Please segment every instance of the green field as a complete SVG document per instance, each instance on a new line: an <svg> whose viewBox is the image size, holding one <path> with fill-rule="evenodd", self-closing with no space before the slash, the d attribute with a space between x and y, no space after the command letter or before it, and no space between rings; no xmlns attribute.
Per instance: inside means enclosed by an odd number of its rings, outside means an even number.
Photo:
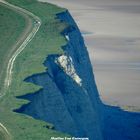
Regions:
<svg viewBox="0 0 140 140"><path fill-rule="evenodd" d="M42 24L39 30L36 35L33 39L24 50L17 58L14 64L13 74L13 78L12 83L5 96L1 98L0 99L0 123L1 123L7 128L11 135L13 140L49 140L51 136L63 136L65 135L52 129L52 124L37 120L34 119L29 116L20 114L13 112L13 109L19 108L22 105L28 102L28 101L15 98L15 96L18 96L23 95L28 93L32 93L36 91L42 87L39 87L30 83L26 83L22 81L25 79L25 78L34 74L43 72L46 68L43 65L43 63L46 58L49 54L58 54L63 53L61 46L65 45L66 41L64 37L60 35L60 31L61 33L67 25L61 22L57 19L55 18L57 13L61 12L65 10L50 4L40 3L35 0L6 0L9 2L20 7L24 8L38 16L42 20ZM50 128L48 129L47 127L46 129L46 125ZM6 31L6 26L5 29Z"/></svg>
<svg viewBox="0 0 140 140"><path fill-rule="evenodd" d="M12 53L16 48L18 46L14 45L17 41L19 37L22 33L26 25L26 21L25 20L22 16L8 8L5 5L1 4L0 5L0 68L1 66L0 73L0 91L1 89L4 81L6 68L8 61L11 56Z"/></svg>

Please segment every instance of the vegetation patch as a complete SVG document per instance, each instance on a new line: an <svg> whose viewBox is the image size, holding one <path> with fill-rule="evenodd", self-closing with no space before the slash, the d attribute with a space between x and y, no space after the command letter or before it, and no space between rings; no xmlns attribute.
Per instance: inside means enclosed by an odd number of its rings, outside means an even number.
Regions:
<svg viewBox="0 0 140 140"><path fill-rule="evenodd" d="M15 98L18 96L24 95L28 93L33 93L42 87L29 83L25 83L24 79L34 74L44 72L46 68L44 67L43 63L49 54L62 54L64 51L60 48L66 44L66 39L60 34L67 26L66 24L61 22L56 18L56 14L65 11L65 9L60 8L56 6L46 3L41 3L34 0L6 0L12 4L21 7L31 12L37 16L42 20L42 24L39 30L31 42L27 46L22 53L20 53L16 60L14 64L12 79L12 83L5 96L0 99L0 121L8 130L12 136L16 140L49 140L51 136L55 137L59 136L60 137L65 135L55 131L53 125L42 121L36 120L27 115L19 114L12 111L17 108L18 108L24 104L28 103L28 101Z"/></svg>
<svg viewBox="0 0 140 140"><path fill-rule="evenodd" d="M19 37L22 33L26 25L26 22L24 18L16 12L10 9L3 4L0 3L0 68L1 66L0 71L0 90L2 89L4 81L5 76L6 68L8 61L11 56L11 55L16 48L15 45Z"/></svg>

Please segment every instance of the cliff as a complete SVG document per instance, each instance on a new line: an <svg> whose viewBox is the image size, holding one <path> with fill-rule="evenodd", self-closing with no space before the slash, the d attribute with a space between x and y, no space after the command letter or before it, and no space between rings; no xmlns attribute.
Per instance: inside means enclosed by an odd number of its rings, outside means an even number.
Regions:
<svg viewBox="0 0 140 140"><path fill-rule="evenodd" d="M87 137L91 140L103 140L101 139L110 140L128 140L126 139L138 140L140 137L139 133L134 130L140 130L140 123L139 114L133 113L125 112L115 107L104 106L100 100L99 96L95 82L93 73L87 50L80 32L77 26L68 11L61 13L57 14L57 18L62 22L66 22L69 26L61 33L67 41L67 45L62 46L64 53L60 55L58 54L53 55L49 55L44 63L44 66L47 67L46 72L38 74L33 75L26 78L25 81L33 83L42 87L43 88L33 94L25 94L27 95L16 97L22 99L26 99L30 101L30 103L24 105L20 108L13 111L26 114L35 118L41 120L54 124L54 129L71 135L77 137Z"/></svg>
<svg viewBox="0 0 140 140"><path fill-rule="evenodd" d="M29 94L19 97L20 98L26 99L30 100L30 103L23 106L19 109L16 110L16 112L24 113L34 117L34 118L42 120L49 122L53 124L55 129L78 137L88 137L95 140L102 140L101 131L99 117L98 113L99 109L99 102L100 102L97 89L93 78L92 69L86 48L84 44L83 39L78 28L70 15L68 11L56 15L62 22L67 22L69 26L64 30L62 34L68 41L67 45L62 47L65 53L61 55L49 55L44 63L47 68L46 72L39 74L34 75L29 77L24 80L27 82L31 82L37 85L42 86L42 89L33 94Z"/></svg>

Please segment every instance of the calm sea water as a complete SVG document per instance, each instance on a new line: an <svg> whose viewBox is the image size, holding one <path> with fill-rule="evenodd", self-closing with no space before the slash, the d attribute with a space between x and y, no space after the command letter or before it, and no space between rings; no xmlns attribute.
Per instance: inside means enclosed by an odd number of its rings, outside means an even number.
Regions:
<svg viewBox="0 0 140 140"><path fill-rule="evenodd" d="M92 63L97 85L101 97L103 101L108 104L135 106L140 108L140 1L138 0L39 0L41 1L45 1L56 4L62 7L69 9L72 15L76 21L84 37L86 45L88 49L90 57Z"/></svg>

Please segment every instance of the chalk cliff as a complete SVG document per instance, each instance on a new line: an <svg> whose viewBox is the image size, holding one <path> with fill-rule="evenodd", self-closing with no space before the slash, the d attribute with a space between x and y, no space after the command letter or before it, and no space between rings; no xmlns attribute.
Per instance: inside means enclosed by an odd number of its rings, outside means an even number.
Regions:
<svg viewBox="0 0 140 140"><path fill-rule="evenodd" d="M62 46L63 50L64 50L64 54L60 55L52 55L48 56L44 64L47 68L46 72L39 74L34 75L29 77L24 80L27 82L31 82L38 85L42 86L42 89L33 94L29 94L19 97L32 101L28 104L23 106L19 109L16 110L16 112L24 113L34 117L34 118L43 120L49 122L53 124L55 129L78 137L88 137L95 140L102 140L102 136L100 123L99 110L99 104L100 102L98 93L93 75L92 69L87 50L80 32L77 26L68 11L65 12L57 15L57 16L62 22L66 22L70 26L63 31L62 35L66 38L68 42L66 46Z"/></svg>
<svg viewBox="0 0 140 140"><path fill-rule="evenodd" d="M54 125L54 129L77 137L87 137L91 140L130 140L136 140L140 139L140 136L138 132L135 132L136 128L140 132L140 121L139 114L133 113L125 112L116 107L111 107L103 105L100 99L95 82L91 64L89 58L87 50L80 32L77 26L68 11L61 13L57 14L57 18L69 25L61 34L67 39L67 45L63 46L62 47L65 53L61 54L49 55L44 63L44 66L47 67L46 72L38 74L33 75L26 78L25 81L33 83L42 87L43 88L33 94L27 94L18 98L26 99L31 102L14 111L32 116L36 119L44 120L44 121L52 123ZM129 120L129 122L126 121Z"/></svg>

